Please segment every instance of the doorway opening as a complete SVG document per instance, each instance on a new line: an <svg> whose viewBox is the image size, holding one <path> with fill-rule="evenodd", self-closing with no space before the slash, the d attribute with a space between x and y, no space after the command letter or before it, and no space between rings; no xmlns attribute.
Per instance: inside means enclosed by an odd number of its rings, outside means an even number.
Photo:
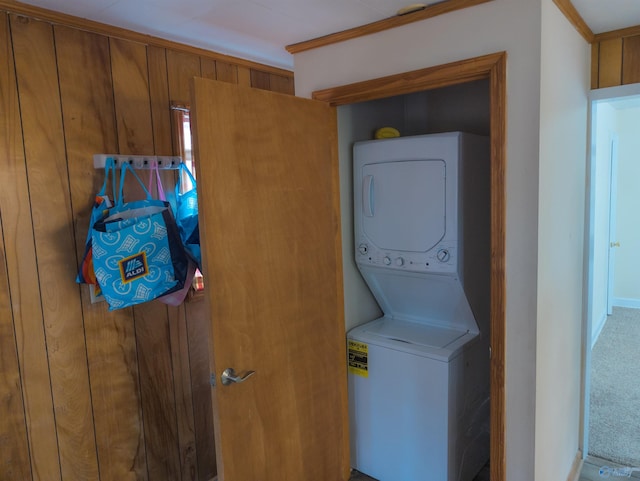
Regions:
<svg viewBox="0 0 640 481"><path fill-rule="evenodd" d="M480 92L484 91L488 100L487 118L483 120L473 119L477 124L472 126L461 124L472 120L462 114L449 125L434 126L437 132L443 129L488 128L491 147L491 222L490 313L489 317L491 354L490 367L490 440L490 480L501 481L505 479L505 446L504 413L505 400L504 379L505 333L505 273L504 269L505 249L505 186L506 136L506 53L498 53L454 63L314 92L313 99L326 101L335 106L346 106L369 101L393 102L392 97L403 96L403 103L409 100L410 106L400 112L401 120L405 120L420 111L421 95L432 100L438 96L426 92L444 88L476 89ZM352 238L345 234L352 229L343 218L343 251L352 252ZM368 313L351 313L346 305L347 317L363 315L356 323L374 319L379 312L374 308ZM349 177L341 175L342 191L348 193ZM347 254L345 262L345 285L349 284L349 271L347 263L352 262ZM353 294L356 298L368 295L364 287ZM350 207L351 201L348 195L343 195L342 203ZM351 158L341 150L340 160ZM351 123L355 130L361 129L360 123ZM361 134L371 135L366 126ZM355 114L366 117L370 113ZM407 128L412 131L414 123ZM443 122L450 121L444 116ZM366 106L362 112L367 112Z"/></svg>
<svg viewBox="0 0 640 481"><path fill-rule="evenodd" d="M640 325L640 293L636 249L640 242L640 231L637 227L637 210L640 203L636 181L640 175L640 165L635 158L640 147L634 127L640 118L640 84L594 90L591 96L591 145L589 175L589 204L586 259L588 270L586 293L586 312L583 336L584 355L583 370L583 415L582 452L586 459L581 479L588 479L605 465L614 468L619 466L640 467L640 439L637 434L640 429L637 413L640 402L640 389L636 391L636 381L640 368L635 341L640 333L635 331Z"/></svg>

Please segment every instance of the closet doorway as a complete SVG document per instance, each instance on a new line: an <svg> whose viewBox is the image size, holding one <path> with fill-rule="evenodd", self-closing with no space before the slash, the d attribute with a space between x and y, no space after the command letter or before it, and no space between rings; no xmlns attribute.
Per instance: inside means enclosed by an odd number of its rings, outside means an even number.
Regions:
<svg viewBox="0 0 640 481"><path fill-rule="evenodd" d="M490 343L491 349L490 372L490 432L491 436L490 479L494 481L506 481L505 436L505 398L504 379L505 341L505 194L506 142L506 53L501 52L484 56L429 68L356 83L314 92L312 98L327 102L336 107L364 102L458 85L488 78L489 88L489 114L491 157L491 258Z"/></svg>

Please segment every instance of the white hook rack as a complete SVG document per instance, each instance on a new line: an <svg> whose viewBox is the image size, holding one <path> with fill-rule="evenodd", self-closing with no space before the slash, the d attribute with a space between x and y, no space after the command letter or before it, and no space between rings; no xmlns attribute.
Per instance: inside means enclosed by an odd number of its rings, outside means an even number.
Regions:
<svg viewBox="0 0 640 481"><path fill-rule="evenodd" d="M103 154L94 154L93 159L94 168L98 169L105 168L106 162L108 158L113 159L115 168L120 168L125 162L135 169L150 169L155 161L157 163L159 169L164 170L177 169L182 160L180 156L157 156L135 155Z"/></svg>

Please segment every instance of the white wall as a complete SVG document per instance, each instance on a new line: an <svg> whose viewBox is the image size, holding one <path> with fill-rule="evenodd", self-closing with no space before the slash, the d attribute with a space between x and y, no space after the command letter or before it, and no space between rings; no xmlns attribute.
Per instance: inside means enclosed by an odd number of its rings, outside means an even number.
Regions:
<svg viewBox="0 0 640 481"><path fill-rule="evenodd" d="M524 0L495 0L480 5L379 33L296 54L294 60L297 95L308 97L316 90L428 67L502 51L507 51L507 144L506 195L507 199L506 266L506 430L507 480L534 480L535 430L537 269L538 259L538 177L541 11L540 1ZM345 287L346 316L350 317L372 306L355 306ZM343 215L348 215L348 205L343 205ZM346 283L351 274L345 272ZM345 254L352 254L350 245Z"/></svg>
<svg viewBox="0 0 640 481"><path fill-rule="evenodd" d="M536 392L536 445L535 480L566 480L578 450L580 426L583 305L583 254L585 207L588 86L590 63L590 47L558 9L552 0L542 0L541 76L538 244Z"/></svg>
<svg viewBox="0 0 640 481"><path fill-rule="evenodd" d="M593 346L607 319L607 307L609 264L609 240L611 159L611 140L616 128L616 122L615 111L609 103L600 102L595 106L593 116L595 127L591 145L594 153L595 168L594 172L593 235L593 285L591 293L591 340Z"/></svg>
<svg viewBox="0 0 640 481"><path fill-rule="evenodd" d="M640 107L620 109L616 111L618 139L618 165L615 240L621 244L616 250L615 256L614 285L613 292L615 305L621 305L629 307L640 307L640 257L638 253L640 242L640 136L638 134L638 125L640 121Z"/></svg>

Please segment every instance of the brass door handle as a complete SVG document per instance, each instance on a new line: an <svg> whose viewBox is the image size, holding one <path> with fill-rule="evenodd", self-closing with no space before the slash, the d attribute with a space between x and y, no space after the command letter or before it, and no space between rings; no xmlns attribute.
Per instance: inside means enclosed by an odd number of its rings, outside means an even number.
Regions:
<svg viewBox="0 0 640 481"><path fill-rule="evenodd" d="M611 242L610 245L611 248L616 247L620 247L620 243L618 242Z"/></svg>

